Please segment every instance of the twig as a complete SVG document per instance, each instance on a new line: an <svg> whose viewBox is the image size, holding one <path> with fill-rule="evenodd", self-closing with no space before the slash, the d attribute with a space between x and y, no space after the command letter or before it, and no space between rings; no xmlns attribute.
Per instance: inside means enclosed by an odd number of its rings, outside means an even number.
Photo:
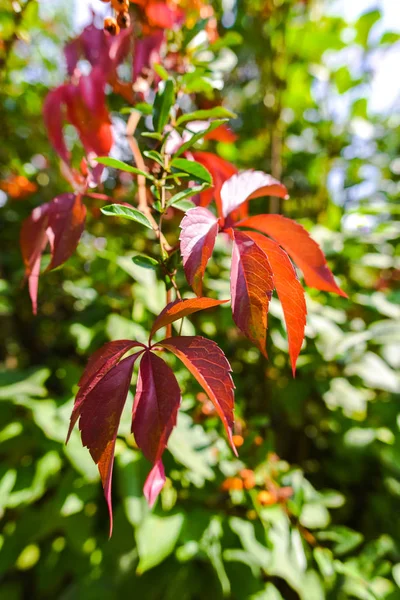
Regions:
<svg viewBox="0 0 400 600"><path fill-rule="evenodd" d="M159 227L152 214L147 201L147 197L146 178L142 175L138 175L138 190L139 200L138 209L148 218L157 237L160 241L165 252L169 253L173 249L161 232ZM144 171L147 171L147 169L138 144L134 136L134 134L141 116L138 111L133 111L128 119L127 128L127 139L134 157L135 162L138 168Z"/></svg>

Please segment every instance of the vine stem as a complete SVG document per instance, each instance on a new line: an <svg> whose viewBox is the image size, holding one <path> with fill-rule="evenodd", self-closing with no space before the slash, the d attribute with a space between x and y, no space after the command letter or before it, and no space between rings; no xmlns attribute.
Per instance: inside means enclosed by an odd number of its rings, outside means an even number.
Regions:
<svg viewBox="0 0 400 600"><path fill-rule="evenodd" d="M138 175L138 191L139 201L138 208L148 219L156 236L166 253L172 252L172 247L161 232L159 226L153 216L147 200L146 178L142 175ZM134 157L135 162L138 168L144 171L147 171L147 169L137 141L134 136L135 131L141 117L140 112L133 110L128 120L126 133L128 142Z"/></svg>

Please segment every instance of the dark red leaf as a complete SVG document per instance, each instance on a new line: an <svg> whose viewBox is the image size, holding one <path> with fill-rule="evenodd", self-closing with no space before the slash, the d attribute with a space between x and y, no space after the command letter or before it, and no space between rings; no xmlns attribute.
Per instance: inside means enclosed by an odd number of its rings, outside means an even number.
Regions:
<svg viewBox="0 0 400 600"><path fill-rule="evenodd" d="M70 154L66 146L63 131L65 92L65 86L63 85L48 93L43 106L43 116L45 125L47 129L50 141L56 151L62 160L66 163L68 163L70 159Z"/></svg>
<svg viewBox="0 0 400 600"><path fill-rule="evenodd" d="M156 319L151 330L150 336L150 340L159 329L168 325L169 324L174 322L196 312L228 302L228 300L216 300L205 297L197 298L182 300L177 300L167 305Z"/></svg>
<svg viewBox="0 0 400 600"><path fill-rule="evenodd" d="M134 58L133 65L133 82L135 83L137 79L142 73L145 70L149 68L155 63L160 62L160 49L165 37L165 33L162 29L151 34L135 40Z"/></svg>
<svg viewBox="0 0 400 600"><path fill-rule="evenodd" d="M221 191L222 207L223 216L226 217L241 206L245 202L254 198L265 196L275 196L285 198L289 195L285 186L271 176L260 171L254 171L248 170L233 176L223 184Z"/></svg>
<svg viewBox="0 0 400 600"><path fill-rule="evenodd" d="M121 31L117 36L110 36L105 33L104 28L100 29L90 23L82 32L79 36L66 45L64 52L66 58L68 74L72 76L78 65L78 60L83 56L90 63L92 67L99 66L108 77L112 77L115 72L117 67L128 53L130 48L131 36L131 31L129 28Z"/></svg>
<svg viewBox="0 0 400 600"><path fill-rule="evenodd" d="M87 395L80 409L80 416L79 425L83 445L87 447L94 461L98 466L110 517L110 536L113 522L112 515L111 490L112 471L113 467L115 443L120 420L129 389L134 363L140 352L124 359L115 366L111 368L101 380Z"/></svg>
<svg viewBox="0 0 400 600"><path fill-rule="evenodd" d="M214 405L225 427L233 452L237 454L232 438L234 398L234 385L230 374L231 368L224 354L215 342L199 336L175 337L166 339L159 344L172 352L181 360L203 388Z"/></svg>
<svg viewBox="0 0 400 600"><path fill-rule="evenodd" d="M128 340L109 341L95 352L90 358L83 374L78 384L80 388L76 397L70 421L70 424L66 442L68 443L72 430L80 414L81 407L88 395L108 372L112 368L117 364L124 354L134 347L143 346L139 342Z"/></svg>
<svg viewBox="0 0 400 600"><path fill-rule="evenodd" d="M75 250L78 244L84 229L86 216L86 208L82 201L81 195L65 194L54 199L51 204L48 227L46 233L49 240L52 258L47 270L53 269L64 263L72 254Z"/></svg>
<svg viewBox="0 0 400 600"><path fill-rule="evenodd" d="M20 235L21 250L25 266L25 272L29 282L29 288L34 315L37 311L37 303L38 281L40 270L41 257L46 245L50 243L51 255L51 261L47 269L48 270L58 267L72 255L76 248L84 228L86 215L86 208L82 202L81 197L67 192L57 197L51 202L34 209L31 215L23 222Z"/></svg>
<svg viewBox="0 0 400 600"><path fill-rule="evenodd" d="M234 237L231 273L231 288L232 310L234 321L241 331L260 349L264 356L267 356L266 351L267 314L270 300L274 287L273 274L266 255L250 237L245 233L233 230Z"/></svg>
<svg viewBox="0 0 400 600"><path fill-rule="evenodd" d="M177 414L181 399L180 389L172 370L162 359L148 350L143 356L140 366L134 405L132 421L132 430L137 444L147 459L154 464L160 460L167 444L168 439L177 420Z"/></svg>
<svg viewBox="0 0 400 600"><path fill-rule="evenodd" d="M333 292L344 297L348 297L338 286L335 281L333 275L328 266L323 253L317 243L311 238L309 234L302 226L288 218L278 215L273 214L251 217L240 222L238 226L252 228L270 236L283 247L302 271L307 285L323 291Z"/></svg>
<svg viewBox="0 0 400 600"><path fill-rule="evenodd" d="M265 253L272 270L275 287L281 302L287 329L290 355L293 373L295 373L296 363L304 338L304 334L307 312L303 288L297 277L296 272L286 252L280 248L278 244L259 233L247 232L245 234L252 238Z"/></svg>
<svg viewBox="0 0 400 600"><path fill-rule="evenodd" d="M196 294L199 296L202 294L202 282L208 261L211 256L219 229L218 220L207 208L197 207L187 211L182 221L180 226L182 230L180 237L180 244L186 278Z"/></svg>

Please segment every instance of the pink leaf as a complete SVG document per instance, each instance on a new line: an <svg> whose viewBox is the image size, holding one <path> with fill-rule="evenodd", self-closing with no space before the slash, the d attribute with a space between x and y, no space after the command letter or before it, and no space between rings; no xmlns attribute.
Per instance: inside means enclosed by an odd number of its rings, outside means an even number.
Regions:
<svg viewBox="0 0 400 600"><path fill-rule="evenodd" d="M239 328L260 350L266 356L266 347L267 316L270 300L274 287L273 274L266 255L247 234L233 230L234 239L231 272L231 294L233 319Z"/></svg>
<svg viewBox="0 0 400 600"><path fill-rule="evenodd" d="M232 438L234 398L234 385L230 374L231 368L224 354L215 342L199 336L189 337L175 337L166 339L159 344L172 352L181 360L203 388L214 405L226 429L230 443L235 454L237 454Z"/></svg>
<svg viewBox="0 0 400 600"><path fill-rule="evenodd" d="M182 258L186 277L196 294L200 296L202 292L202 282L208 261L211 256L219 229L218 220L207 208L197 207L188 210L180 225L182 229L180 237Z"/></svg>
<svg viewBox="0 0 400 600"><path fill-rule="evenodd" d="M166 481L165 473L162 461L160 460L155 463L155 464L151 470L145 482L143 490L145 496L150 508L153 506Z"/></svg>
<svg viewBox="0 0 400 600"><path fill-rule="evenodd" d="M348 297L338 286L335 281L333 275L328 266L324 255L317 243L311 238L309 234L302 226L288 218L279 215L271 214L251 217L242 221L237 225L241 227L246 227L257 230L271 237L283 247L302 271L307 285L323 291L333 292L344 297Z"/></svg>
<svg viewBox="0 0 400 600"><path fill-rule="evenodd" d="M132 430L137 444L148 460L155 464L160 460L167 444L168 439L177 420L177 414L181 399L180 389L172 370L163 360L148 350L141 361L134 404L132 423Z"/></svg>
<svg viewBox="0 0 400 600"><path fill-rule="evenodd" d="M154 336L155 332L171 323L184 317L199 311L217 306L229 301L227 300L216 300L205 297L190 299L182 300L177 300L167 305L156 319L151 330L150 339Z"/></svg>
<svg viewBox="0 0 400 600"><path fill-rule="evenodd" d="M108 507L110 519L110 537L113 523L112 514L111 489L112 473L114 458L115 443L120 420L129 389L134 363L140 353L124 358L119 364L110 369L97 385L89 392L80 408L80 416L79 425L83 445L87 447L94 461L98 466Z"/></svg>
<svg viewBox="0 0 400 600"><path fill-rule="evenodd" d="M246 234L253 239L266 255L272 270L274 282L279 298L281 302L287 329L289 348L293 374L295 374L296 363L304 338L307 311L303 288L297 277L296 272L286 252L277 244L260 233L246 232Z"/></svg>
<svg viewBox="0 0 400 600"><path fill-rule="evenodd" d="M275 196L283 198L287 198L287 190L285 186L271 176L260 171L254 171L248 170L233 176L224 183L221 190L221 194L223 215L225 218L242 204L251 199L264 196Z"/></svg>

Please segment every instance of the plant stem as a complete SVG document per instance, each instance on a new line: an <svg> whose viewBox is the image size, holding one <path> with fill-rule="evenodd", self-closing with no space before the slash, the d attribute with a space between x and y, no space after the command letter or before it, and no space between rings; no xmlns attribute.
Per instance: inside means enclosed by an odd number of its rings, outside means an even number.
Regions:
<svg viewBox="0 0 400 600"><path fill-rule="evenodd" d="M162 247L167 254L173 249L161 232L159 226L153 216L147 201L147 197L146 178L142 175L138 175L138 190L139 200L138 209L147 217L151 224L154 232ZM127 128L127 139L134 157L135 162L138 168L144 171L147 171L147 169L138 144L134 136L135 131L141 116L141 114L137 111L133 111L128 119Z"/></svg>

